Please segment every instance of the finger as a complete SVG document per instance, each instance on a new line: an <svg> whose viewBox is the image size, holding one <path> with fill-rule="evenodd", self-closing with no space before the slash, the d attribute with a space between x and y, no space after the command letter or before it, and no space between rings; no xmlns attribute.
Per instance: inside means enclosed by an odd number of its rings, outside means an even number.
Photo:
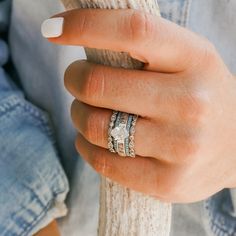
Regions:
<svg viewBox="0 0 236 236"><path fill-rule="evenodd" d="M177 116L178 100L175 98L180 95L184 97L186 90L180 91L183 86L176 86L181 83L177 77L173 79L173 75L169 75L153 72L137 70L132 70L117 68L95 64L84 61L78 61L71 64L66 71L65 76L65 85L74 97L83 102L93 106L126 112L136 114L145 117L157 117L160 119Z"/></svg>
<svg viewBox="0 0 236 236"><path fill-rule="evenodd" d="M91 143L104 148L108 149L108 129L112 112L111 110L105 109L96 108L80 102L76 100L72 103L71 112L71 116L74 124L78 131ZM157 152L156 146L154 152L150 146L152 145L154 141L150 135L143 140L141 135L145 134L145 129L153 129L153 126L150 121L147 121L140 117L137 122L135 128L136 132L135 133L135 150L137 155L144 156L156 156Z"/></svg>
<svg viewBox="0 0 236 236"><path fill-rule="evenodd" d="M180 163L185 162L189 158L184 158L190 151L190 145L186 141L189 135L186 132L186 130L182 131L177 129L176 127L171 127L168 123L155 122L139 117L135 126L135 153L140 156L147 157L152 157L162 161L166 163ZM78 131L82 134L87 141L95 145L108 149L108 129L112 112L111 110L105 109L96 108L80 102L76 100L72 103L71 114L73 122Z"/></svg>
<svg viewBox="0 0 236 236"><path fill-rule="evenodd" d="M108 49L113 51L129 53L132 57L142 61L148 64L147 69L152 70L156 70L164 72L171 72L182 71L190 65L192 56L197 57L196 52L205 51L205 45L199 37L193 33L177 25L158 16L153 15L136 10L130 9L76 9L59 14L53 17L64 17L63 33L59 37L49 38L49 41L54 43L72 45L80 45L85 47L101 49Z"/></svg>
<svg viewBox="0 0 236 236"><path fill-rule="evenodd" d="M159 188L160 192L162 189L161 184L158 183L161 179L162 176L166 175L167 170L163 164L151 158L144 158L140 157L132 158L123 158L117 155L118 154L111 153L107 150L96 146L91 144L84 139L82 135L78 134L76 142L76 147L82 158L86 160L97 172L122 185L137 191L142 192L149 195L161 197L157 193ZM157 188L153 187L157 184Z"/></svg>

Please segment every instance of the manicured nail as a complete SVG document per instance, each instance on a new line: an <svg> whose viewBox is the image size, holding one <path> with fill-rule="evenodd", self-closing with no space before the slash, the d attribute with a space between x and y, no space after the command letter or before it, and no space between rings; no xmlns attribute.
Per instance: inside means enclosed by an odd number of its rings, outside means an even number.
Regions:
<svg viewBox="0 0 236 236"><path fill-rule="evenodd" d="M41 26L41 31L42 35L46 38L50 38L57 37L61 36L63 32L63 28L64 18L62 17L54 17L56 18L51 18L44 21Z"/></svg>

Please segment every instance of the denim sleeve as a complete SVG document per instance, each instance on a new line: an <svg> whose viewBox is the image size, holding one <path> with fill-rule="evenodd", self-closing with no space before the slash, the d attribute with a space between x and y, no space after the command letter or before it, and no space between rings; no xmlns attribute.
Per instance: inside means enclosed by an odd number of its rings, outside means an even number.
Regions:
<svg viewBox="0 0 236 236"><path fill-rule="evenodd" d="M6 37L7 15L9 4L8 0L0 1L0 236L27 236L33 234L50 223L53 219L64 216L67 211L64 201L68 192L68 182L66 176L60 163L52 128L49 117L46 113L25 99L24 94L12 81L6 70L9 57L9 53L6 41Z"/></svg>

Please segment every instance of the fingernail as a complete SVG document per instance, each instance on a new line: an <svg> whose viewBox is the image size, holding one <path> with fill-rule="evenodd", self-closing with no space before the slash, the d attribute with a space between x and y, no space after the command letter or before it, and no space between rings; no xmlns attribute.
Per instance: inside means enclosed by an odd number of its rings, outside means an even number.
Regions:
<svg viewBox="0 0 236 236"><path fill-rule="evenodd" d="M54 17L56 18L51 18L44 21L41 26L41 31L42 35L46 38L50 38L57 37L61 36L63 32L63 28L64 18L62 17Z"/></svg>

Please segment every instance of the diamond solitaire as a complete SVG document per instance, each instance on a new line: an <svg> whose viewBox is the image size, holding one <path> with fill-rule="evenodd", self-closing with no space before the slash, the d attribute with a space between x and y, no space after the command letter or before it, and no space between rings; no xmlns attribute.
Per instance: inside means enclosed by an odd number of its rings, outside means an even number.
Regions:
<svg viewBox="0 0 236 236"><path fill-rule="evenodd" d="M112 137L119 142L125 141L123 140L129 137L129 133L126 128L126 124L124 124L120 123L118 126L113 129L112 128L111 135Z"/></svg>

